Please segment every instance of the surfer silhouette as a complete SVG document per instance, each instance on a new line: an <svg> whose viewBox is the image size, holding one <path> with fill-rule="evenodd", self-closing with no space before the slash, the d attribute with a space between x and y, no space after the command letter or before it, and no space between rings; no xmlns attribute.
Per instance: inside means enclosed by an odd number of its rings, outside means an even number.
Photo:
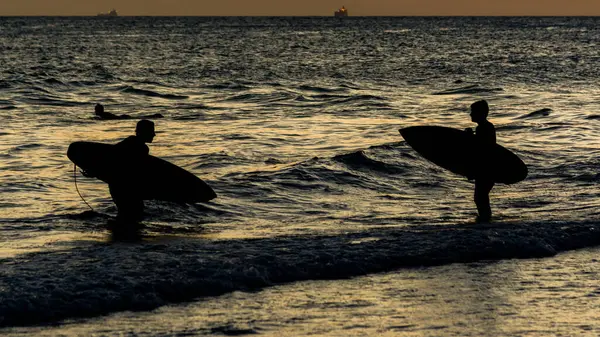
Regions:
<svg viewBox="0 0 600 337"><path fill-rule="evenodd" d="M131 116L126 114L120 115L116 115L112 113L106 112L103 105L98 103L95 107L95 116L98 118L102 120L119 120L132 119L135 118ZM164 117L161 113L157 113L155 114L144 116L141 118L148 119L162 118Z"/></svg>
<svg viewBox="0 0 600 337"><path fill-rule="evenodd" d="M138 187L133 186L129 183L126 174L123 178L109 184L109 190L118 211L116 222L121 225L125 225L129 226L138 224L141 221L144 208L143 200L139 195ZM143 119L138 122L136 126L136 134L128 137L115 145L117 154L119 161L123 163L124 168L130 166L136 167L143 159L149 155L149 149L146 143L152 143L155 133L154 122Z"/></svg>
<svg viewBox="0 0 600 337"><path fill-rule="evenodd" d="M95 114L99 119L106 120L130 119L131 119L131 116L127 115L117 115L107 112L105 112L104 107L102 104L96 104L95 109Z"/></svg>
<svg viewBox="0 0 600 337"><path fill-rule="evenodd" d="M479 168L474 176L467 178L470 180L475 179L475 184L474 201L478 211L477 222L487 222L491 220L492 213L489 198L489 194L495 184L493 180L486 171L489 168L487 164L491 150L496 143L496 134L494 125L486 119L490 110L488 104L485 100L481 100L474 103L470 106L470 114L472 122L478 123L474 134L471 128L464 129L467 132L474 135L474 139L477 156L477 167Z"/></svg>

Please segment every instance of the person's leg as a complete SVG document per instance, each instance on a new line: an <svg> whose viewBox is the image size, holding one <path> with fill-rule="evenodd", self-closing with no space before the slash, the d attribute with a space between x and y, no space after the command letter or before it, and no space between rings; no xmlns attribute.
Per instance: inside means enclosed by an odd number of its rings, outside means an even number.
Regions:
<svg viewBox="0 0 600 337"><path fill-rule="evenodd" d="M131 195L129 207L129 213L130 221L135 224L137 224L142 221L144 206L143 200L140 199L133 195Z"/></svg>
<svg viewBox="0 0 600 337"><path fill-rule="evenodd" d="M143 201L137 197L134 193L132 193L125 187L117 185L109 185L109 190L117 209L117 222L124 225L136 225L141 221L144 207Z"/></svg>
<svg viewBox="0 0 600 337"><path fill-rule="evenodd" d="M486 222L490 220L492 215L490 203L489 198L489 194L494 185L494 182L479 179L475 181L475 188L474 199L478 212L478 221L482 222Z"/></svg>

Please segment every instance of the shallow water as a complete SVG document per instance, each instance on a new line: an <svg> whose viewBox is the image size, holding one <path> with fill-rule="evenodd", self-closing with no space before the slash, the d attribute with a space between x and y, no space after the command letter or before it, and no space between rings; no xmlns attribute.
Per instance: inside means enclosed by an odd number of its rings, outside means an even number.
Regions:
<svg viewBox="0 0 600 337"><path fill-rule="evenodd" d="M152 310L167 304L201 298L199 305L238 290L258 289L301 280L346 278L410 266L527 257L551 256L557 252L597 244L598 172L600 104L597 85L600 36L596 18L354 18L342 21L319 18L3 18L0 22L0 239L0 326L59 321L73 317L93 316L126 310ZM150 153L189 170L209 183L220 197L206 204L182 205L147 201L146 228L141 242L114 242L105 225L116 212L104 183L77 175L78 190L95 211L91 213L75 191L73 168L65 153L70 142L82 140L114 143L133 133L136 120L104 121L93 119L93 106L100 101L108 112L137 116L160 113L166 117L156 121L157 134ZM401 138L397 129L413 125L432 124L460 128L475 126L468 119L468 106L479 98L488 100L499 143L516 152L529 166L528 179L515 185L497 185L491 193L495 224L482 229L474 226L473 184L435 166L418 156Z"/></svg>
<svg viewBox="0 0 600 337"><path fill-rule="evenodd" d="M17 328L2 330L8 336L30 335L51 336L59 334L66 336L123 334L141 336L238 335L351 336L375 335L380 336L557 336L562 335L595 336L600 332L598 309L600 290L597 283L600 271L597 248L561 254L552 259L508 260L493 263L453 264L439 267L411 269L360 277L347 280L300 282L272 287L258 292L236 292L187 304L166 306L149 312L125 312L94 319L67 322L59 327Z"/></svg>

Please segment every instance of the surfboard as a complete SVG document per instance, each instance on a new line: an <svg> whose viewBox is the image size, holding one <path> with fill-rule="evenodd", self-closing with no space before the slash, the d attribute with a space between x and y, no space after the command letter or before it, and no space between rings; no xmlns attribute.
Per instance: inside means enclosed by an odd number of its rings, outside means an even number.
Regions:
<svg viewBox="0 0 600 337"><path fill-rule="evenodd" d="M121 184L127 188L130 188L144 200L159 200L189 203L204 202L214 199L217 195L211 187L198 177L186 170L165 160L149 155L139 159L123 158L116 150L114 145L101 143L80 141L70 144L67 153L68 158L75 164L95 177L109 184Z"/></svg>
<svg viewBox="0 0 600 337"><path fill-rule="evenodd" d="M514 153L500 145L496 144L484 154L477 150L474 136L462 130L438 126L413 126L398 130L402 136L410 146L426 159L443 168L460 175L473 178L482 177L491 178L495 183L512 184L523 180L527 177L528 169L524 162Z"/></svg>

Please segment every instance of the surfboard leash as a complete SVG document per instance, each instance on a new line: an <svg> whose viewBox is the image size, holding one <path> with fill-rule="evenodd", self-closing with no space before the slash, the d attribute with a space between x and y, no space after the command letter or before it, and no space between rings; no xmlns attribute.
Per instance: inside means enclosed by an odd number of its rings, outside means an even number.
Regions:
<svg viewBox="0 0 600 337"><path fill-rule="evenodd" d="M96 212L94 210L87 202L83 197L80 192L78 188L77 181L77 169L76 171L77 166L78 165L74 164L74 169L73 173L76 190L78 194L85 204L90 208L92 212Z"/></svg>

